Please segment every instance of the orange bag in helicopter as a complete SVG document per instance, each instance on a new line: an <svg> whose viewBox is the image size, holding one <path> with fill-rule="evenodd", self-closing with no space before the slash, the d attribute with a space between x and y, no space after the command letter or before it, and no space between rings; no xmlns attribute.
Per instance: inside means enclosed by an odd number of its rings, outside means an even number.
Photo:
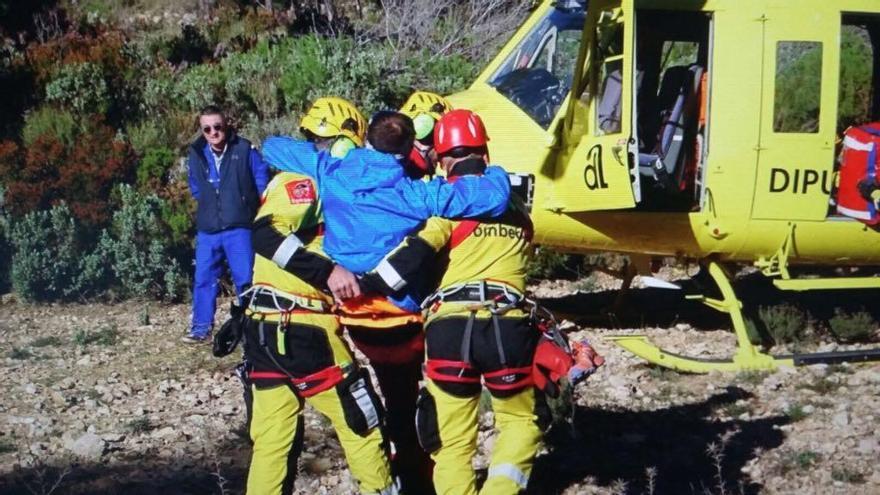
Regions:
<svg viewBox="0 0 880 495"><path fill-rule="evenodd" d="M839 186L837 200L837 211L842 215L857 219L869 225L874 225L880 223L880 215L874 202L870 197L871 191L880 188L877 181L878 156L880 158L880 123L874 123L862 126L849 128L845 133L843 152L839 177Z"/></svg>

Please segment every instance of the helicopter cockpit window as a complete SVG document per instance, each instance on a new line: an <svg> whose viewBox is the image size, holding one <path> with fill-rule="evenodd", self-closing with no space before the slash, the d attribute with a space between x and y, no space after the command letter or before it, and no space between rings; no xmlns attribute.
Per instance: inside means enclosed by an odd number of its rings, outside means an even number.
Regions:
<svg viewBox="0 0 880 495"><path fill-rule="evenodd" d="M819 133L822 68L822 43L809 41L781 41L777 43L773 130L779 133Z"/></svg>
<svg viewBox="0 0 880 495"><path fill-rule="evenodd" d="M585 10L580 7L567 9L557 8L553 9L535 25L533 29L509 56L488 82L521 109L543 128L548 128L555 117L571 86L585 19Z"/></svg>
<svg viewBox="0 0 880 495"><path fill-rule="evenodd" d="M596 60L602 61L595 65L598 69L599 95L596 110L596 119L595 132L597 136L620 133L621 128L622 93L623 85L623 38L624 26L620 19L620 10L608 10L600 13L596 28L595 43Z"/></svg>

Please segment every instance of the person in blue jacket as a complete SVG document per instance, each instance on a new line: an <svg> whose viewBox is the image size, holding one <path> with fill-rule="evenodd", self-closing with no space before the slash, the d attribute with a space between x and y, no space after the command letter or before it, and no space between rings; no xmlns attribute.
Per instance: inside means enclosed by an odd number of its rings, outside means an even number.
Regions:
<svg viewBox="0 0 880 495"><path fill-rule="evenodd" d="M251 226L260 203L260 197L270 179L268 169L257 151L249 141L235 134L230 127L222 109L210 105L200 111L199 124L202 134L188 149L189 184L192 195L197 202L195 264L192 319L189 333L182 340L187 343L198 343L210 341L214 320L220 278L224 259L228 264L237 293L241 294L251 282L254 259L254 253L251 243Z"/></svg>
<svg viewBox="0 0 880 495"><path fill-rule="evenodd" d="M498 166L488 166L482 177L470 176L451 184L438 177L429 182L407 178L403 162L412 146L414 133L410 118L396 112L381 112L372 118L367 133L367 147L353 150L343 159L335 158L325 151L317 151L311 143L282 136L269 137L263 144L263 153L267 162L279 170L300 173L316 178L326 227L324 250L336 262L356 274L366 273L376 268L383 258L409 234L421 226L431 215L452 218L495 217L504 213L510 194L510 183L506 171ZM413 311L420 311L418 294L402 293L391 298L399 307Z"/></svg>

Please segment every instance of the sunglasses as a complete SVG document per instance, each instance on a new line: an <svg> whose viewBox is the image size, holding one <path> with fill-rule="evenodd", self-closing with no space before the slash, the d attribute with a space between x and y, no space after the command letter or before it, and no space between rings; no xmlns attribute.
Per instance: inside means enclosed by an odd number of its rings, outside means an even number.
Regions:
<svg viewBox="0 0 880 495"><path fill-rule="evenodd" d="M204 134L210 134L213 128L214 131L218 131L219 132L224 130L226 125L222 124L215 124L212 126L209 125L202 128Z"/></svg>

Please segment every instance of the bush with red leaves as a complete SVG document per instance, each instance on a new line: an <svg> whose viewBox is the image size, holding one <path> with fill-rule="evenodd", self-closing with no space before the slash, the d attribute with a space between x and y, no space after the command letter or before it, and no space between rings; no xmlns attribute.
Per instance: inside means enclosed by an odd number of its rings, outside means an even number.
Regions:
<svg viewBox="0 0 880 495"><path fill-rule="evenodd" d="M134 172L135 154L128 143L117 139L115 130L104 124L96 117L78 136L69 147L52 134L41 134L27 150L10 141L0 142L0 172L6 189L5 206L13 215L20 216L32 211L46 209L63 201L68 205L76 218L88 225L99 225L110 219L109 202L113 188L118 183L131 181Z"/></svg>

